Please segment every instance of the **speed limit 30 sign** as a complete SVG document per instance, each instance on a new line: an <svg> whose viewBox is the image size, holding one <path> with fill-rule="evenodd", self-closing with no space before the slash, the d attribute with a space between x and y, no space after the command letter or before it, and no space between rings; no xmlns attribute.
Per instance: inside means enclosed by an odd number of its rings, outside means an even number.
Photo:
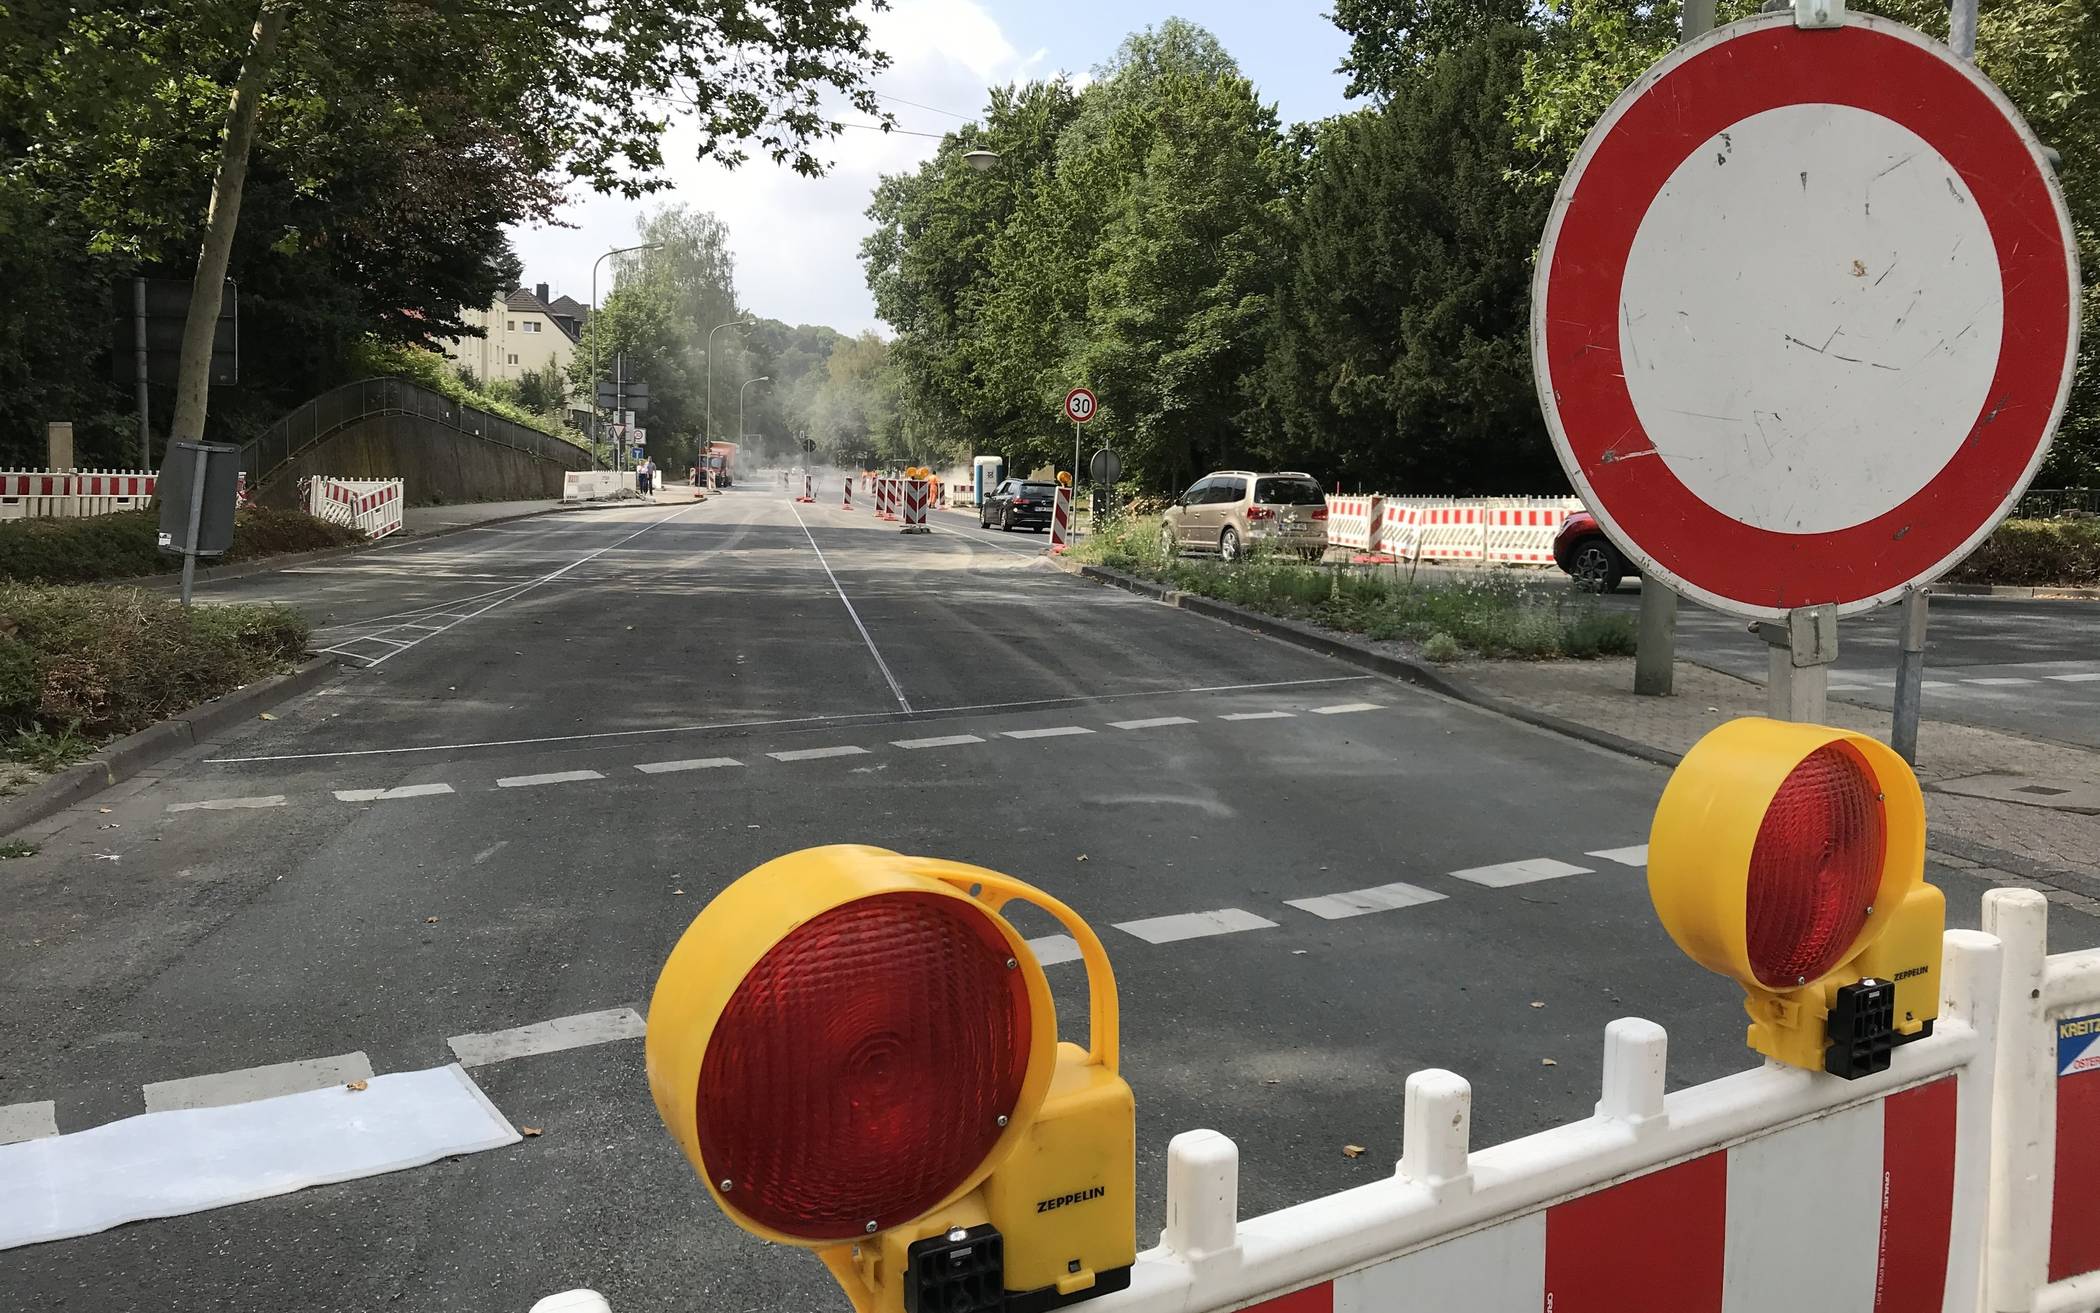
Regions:
<svg viewBox="0 0 2100 1313"><path fill-rule="evenodd" d="M1951 567L1991 531L2032 479L2064 408L2076 359L2079 278L2069 217L2039 143L1999 90L1943 46L1902 25L1854 11L1834 30L1799 30L1786 12L1751 18L1678 48L1623 93L1586 139L1556 197L1535 271L1532 334L1535 379L1556 451L1584 501L1644 573L1718 609L1760 619L1823 603L1849 614L1884 603Z"/></svg>
<svg viewBox="0 0 2100 1313"><path fill-rule="evenodd" d="M1097 410L1097 400L1095 394L1089 389L1082 387L1075 387L1067 394L1064 404L1064 412L1067 419L1076 424L1084 424L1090 422Z"/></svg>

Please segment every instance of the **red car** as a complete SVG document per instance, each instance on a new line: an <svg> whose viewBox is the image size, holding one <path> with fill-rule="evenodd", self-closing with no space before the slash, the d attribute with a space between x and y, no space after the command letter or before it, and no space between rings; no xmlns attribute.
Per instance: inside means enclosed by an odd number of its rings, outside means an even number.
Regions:
<svg viewBox="0 0 2100 1313"><path fill-rule="evenodd" d="M1615 591L1625 577L1637 573L1632 565L1606 535L1593 515L1586 510L1572 513L1556 533L1553 545L1555 562L1572 577L1577 588L1602 594Z"/></svg>

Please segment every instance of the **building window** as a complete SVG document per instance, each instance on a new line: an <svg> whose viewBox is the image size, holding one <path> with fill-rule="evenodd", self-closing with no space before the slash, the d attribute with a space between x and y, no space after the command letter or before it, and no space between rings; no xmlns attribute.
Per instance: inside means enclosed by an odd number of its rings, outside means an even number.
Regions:
<svg viewBox="0 0 2100 1313"><path fill-rule="evenodd" d="M517 325L515 320L506 321L506 332L517 332Z"/></svg>
<svg viewBox="0 0 2100 1313"><path fill-rule="evenodd" d="M516 353L509 353L507 359L507 363L512 366L516 366L520 361Z"/></svg>
<svg viewBox="0 0 2100 1313"><path fill-rule="evenodd" d="M542 324L538 321L528 320L523 322L523 327L522 331L528 333L538 333L542 331Z"/></svg>

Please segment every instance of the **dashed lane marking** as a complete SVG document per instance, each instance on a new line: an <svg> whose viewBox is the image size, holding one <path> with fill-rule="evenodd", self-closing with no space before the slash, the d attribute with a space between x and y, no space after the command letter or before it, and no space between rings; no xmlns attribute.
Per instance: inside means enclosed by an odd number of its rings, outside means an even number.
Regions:
<svg viewBox="0 0 2100 1313"><path fill-rule="evenodd" d="M276 807L286 805L286 795L268 795L264 796L225 798L167 805L166 812L173 813L204 810L217 811Z"/></svg>
<svg viewBox="0 0 2100 1313"><path fill-rule="evenodd" d="M511 788L532 787L604 779L602 773L592 770L572 770L540 774L499 778L496 782L498 788Z"/></svg>
<svg viewBox="0 0 2100 1313"><path fill-rule="evenodd" d="M1453 878L1492 888L1501 888L1579 874L1592 874L1591 869L1548 858L1535 858L1495 865L1449 872Z"/></svg>
<svg viewBox="0 0 2100 1313"><path fill-rule="evenodd" d="M1379 710L1384 709L1382 704L1366 702L1356 702L1313 708L1309 709L1312 714L1326 715L1343 714Z"/></svg>
<svg viewBox="0 0 2100 1313"><path fill-rule="evenodd" d="M741 760L727 757L706 758L677 760L638 764L634 769L647 774L670 773L742 766Z"/></svg>
<svg viewBox="0 0 2100 1313"><path fill-rule="evenodd" d="M1585 855L1631 867L1646 867L1648 860L1648 844L1587 852Z"/></svg>
<svg viewBox="0 0 2100 1313"><path fill-rule="evenodd" d="M1219 719L1226 721L1255 721L1288 718L1294 718L1294 713L1280 710L1256 712L1230 713L1221 715Z"/></svg>
<svg viewBox="0 0 2100 1313"><path fill-rule="evenodd" d="M1164 944L1190 939L1275 927L1276 922L1238 908L1225 908L1212 911L1180 914L1116 923L1115 928L1151 944Z"/></svg>
<svg viewBox="0 0 2100 1313"><path fill-rule="evenodd" d="M1326 920L1340 920L1375 912L1391 910L1447 899L1447 895L1402 882L1396 882L1387 885L1306 899L1286 900L1288 905Z"/></svg>
<svg viewBox="0 0 2100 1313"><path fill-rule="evenodd" d="M495 1032L467 1034L453 1037L447 1042L463 1067L474 1068L516 1058L555 1052L642 1037L647 1027L634 1008L622 1007L545 1021Z"/></svg>
<svg viewBox="0 0 2100 1313"><path fill-rule="evenodd" d="M1056 726L1052 727L1006 731L1002 732L1004 737L1024 740L1088 734L1095 733L1092 729L1080 726Z"/></svg>
<svg viewBox="0 0 2100 1313"><path fill-rule="evenodd" d="M2046 676L2045 678L2058 682L2077 683L2100 681L2100 672L2081 672Z"/></svg>
<svg viewBox="0 0 2100 1313"><path fill-rule="evenodd" d="M969 734L960 734L923 738L891 741L893 746L910 750L938 748L984 743L986 740L978 736Z"/></svg>
<svg viewBox="0 0 2100 1313"><path fill-rule="evenodd" d="M1993 687L2025 685L2035 682L2032 678L2022 677L1973 677L1961 679L1961 683L1972 685Z"/></svg>
<svg viewBox="0 0 2100 1313"><path fill-rule="evenodd" d="M1189 725L1197 723L1194 719L1180 716L1167 716L1112 722L1111 727L1123 730L1138 730L1179 725Z"/></svg>
<svg viewBox="0 0 2100 1313"><path fill-rule="evenodd" d="M146 1084L142 1089L147 1113L219 1107L309 1091L372 1078L373 1072L367 1056L361 1051L336 1056L268 1065L232 1071Z"/></svg>
<svg viewBox="0 0 2100 1313"><path fill-rule="evenodd" d="M1080 950L1075 940L1068 934L1054 934L1027 940L1026 944L1042 966L1047 967L1080 959Z"/></svg>
<svg viewBox="0 0 2100 1313"><path fill-rule="evenodd" d="M812 760L859 755L868 755L868 749L859 746L846 745L841 746L771 752L767 754L771 758L785 762Z"/></svg>
<svg viewBox="0 0 2100 1313"><path fill-rule="evenodd" d="M382 788L335 790L334 797L343 802L366 802L394 800L428 796L450 795L454 793L453 787L445 783L429 783L423 784Z"/></svg>
<svg viewBox="0 0 2100 1313"><path fill-rule="evenodd" d="M0 1106L0 1145L16 1143L58 1135L55 1117L55 1103L49 1100Z"/></svg>

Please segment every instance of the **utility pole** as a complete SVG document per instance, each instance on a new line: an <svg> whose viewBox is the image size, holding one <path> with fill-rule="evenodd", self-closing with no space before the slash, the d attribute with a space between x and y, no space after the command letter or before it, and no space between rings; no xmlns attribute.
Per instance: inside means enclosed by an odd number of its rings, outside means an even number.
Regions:
<svg viewBox="0 0 2100 1313"><path fill-rule="evenodd" d="M147 294L145 277L133 277L132 285L135 391L140 452L139 468L144 471L156 468L152 462L148 375L149 357L147 326Z"/></svg>

